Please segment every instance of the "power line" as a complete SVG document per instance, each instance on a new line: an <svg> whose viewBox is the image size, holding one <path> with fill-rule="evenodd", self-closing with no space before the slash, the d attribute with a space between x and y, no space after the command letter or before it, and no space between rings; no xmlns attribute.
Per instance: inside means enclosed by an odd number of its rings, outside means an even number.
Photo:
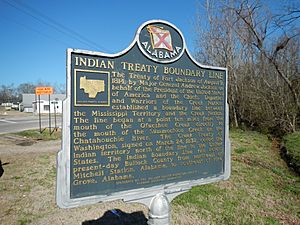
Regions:
<svg viewBox="0 0 300 225"><path fill-rule="evenodd" d="M74 39L87 46L93 48L102 49L109 52L109 50L99 45L88 39L82 35L63 25L54 20L29 6L24 3L18 2L14 0L12 0L15 4L7 0L2 0L12 7L24 13L33 18L39 22L54 29L59 32L64 34L65 35Z"/></svg>
<svg viewBox="0 0 300 225"><path fill-rule="evenodd" d="M0 17L1 17L6 20L10 22L14 23L27 29L47 38L51 40L57 41L58 42L64 45L64 46L69 44L68 43L61 40L55 38L36 29L23 23L21 23L15 20L10 18L3 15L0 15Z"/></svg>
<svg viewBox="0 0 300 225"><path fill-rule="evenodd" d="M70 34L61 29L56 27L57 26L52 25L36 16L23 9L23 8L13 4L10 2L6 0L3 0L12 7L28 15L36 20L41 23L52 28L61 33L65 34L65 35L77 40L78 41L85 45L89 46L90 47L94 47L92 46L88 43L84 42L76 37L68 35Z"/></svg>
<svg viewBox="0 0 300 225"><path fill-rule="evenodd" d="M108 50L94 42L88 39L82 35L75 31L67 27L62 24L59 23L46 15L43 14L37 10L22 2L19 2L15 0L11 0L20 5L21 5L28 10L36 14L41 17L47 21L49 21L58 27L59 27L64 30L65 30L71 34L78 37L86 42L91 44L96 47L100 49L103 48L101 49Z"/></svg>

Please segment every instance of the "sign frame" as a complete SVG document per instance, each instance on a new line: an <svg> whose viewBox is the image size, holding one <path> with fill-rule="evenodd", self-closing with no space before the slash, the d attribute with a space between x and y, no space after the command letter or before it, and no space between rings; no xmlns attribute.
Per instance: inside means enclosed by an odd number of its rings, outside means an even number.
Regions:
<svg viewBox="0 0 300 225"><path fill-rule="evenodd" d="M58 152L57 159L57 178L56 197L57 205L62 208L70 208L90 204L121 199L127 202L138 202L149 206L151 200L156 194L163 193L171 200L178 195L189 190L194 186L201 185L228 179L231 173L231 151L229 135L229 109L227 101L227 95L228 73L227 68L208 66L203 65L197 62L191 55L186 47L184 37L176 26L164 20L151 20L142 24L139 28L132 43L123 51L115 54L109 54L95 51L91 51L74 49L67 49L67 94L66 98L63 102L63 106L62 141L61 151ZM116 192L108 195L97 195L70 199L70 175L71 171L70 164L70 144L71 138L70 133L71 117L70 113L72 109L70 105L72 92L71 87L71 53L78 53L87 54L91 56L111 57L111 58L120 56L126 53L137 43L140 45L138 40L141 30L145 25L157 22L167 24L176 30L180 34L183 41L183 45L182 54L177 58L172 61L166 61L162 63L169 63L179 59L185 51L189 58L198 66L205 69L214 69L224 71L226 75L225 96L225 127L224 131L225 135L224 169L224 173L218 176L214 176L195 180L190 180L179 182L173 182L161 185L154 186L147 188L141 188L130 190Z"/></svg>

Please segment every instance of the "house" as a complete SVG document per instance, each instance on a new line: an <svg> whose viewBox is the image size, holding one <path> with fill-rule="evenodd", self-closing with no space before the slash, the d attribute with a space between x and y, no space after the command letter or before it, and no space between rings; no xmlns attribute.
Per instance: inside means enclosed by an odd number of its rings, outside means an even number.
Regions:
<svg viewBox="0 0 300 225"><path fill-rule="evenodd" d="M37 95L33 94L22 94L22 101L20 104L20 111L37 113L41 112L42 113L54 113L61 114L62 112L62 101L66 98L66 94L51 94L50 97L50 105L49 102L49 95L40 95L40 99Z"/></svg>

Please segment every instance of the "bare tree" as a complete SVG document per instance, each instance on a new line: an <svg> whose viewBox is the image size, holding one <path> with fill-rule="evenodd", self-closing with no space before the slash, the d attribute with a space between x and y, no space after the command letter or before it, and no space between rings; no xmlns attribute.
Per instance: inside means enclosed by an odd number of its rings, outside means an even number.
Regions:
<svg viewBox="0 0 300 225"><path fill-rule="evenodd" d="M9 84L11 85L1 85L0 88L0 103L8 103L15 102L17 99L16 94L16 90L14 84Z"/></svg>
<svg viewBox="0 0 300 225"><path fill-rule="evenodd" d="M27 94L34 93L35 91L35 89L36 85L32 83L24 83L20 84L17 88L18 92L21 94Z"/></svg>
<svg viewBox="0 0 300 225"><path fill-rule="evenodd" d="M240 47L236 44L237 40L237 36L229 24L233 24L233 11L224 9L220 11L220 5L216 2L207 0L205 3L199 6L205 9L206 14L197 13L196 32L198 33L197 44L198 48L197 49L196 58L200 61L206 64L221 66L228 68L229 79L229 87L228 85L229 94L228 99L230 107L230 115L231 121L235 127L239 126L238 112L240 98L239 91L237 71L240 59L241 51ZM207 20L206 24L202 23Z"/></svg>
<svg viewBox="0 0 300 225"><path fill-rule="evenodd" d="M229 94L228 99L230 106L230 114L231 124L237 127L243 124L264 130L274 132L293 132L299 127L300 113L299 62L299 29L296 22L300 18L299 11L294 7L286 7L286 12L279 15L273 15L269 9L258 1L225 0L223 1L207 1L202 5L206 10L206 15L196 21L206 20L208 24L198 23L196 27L198 35L197 47L197 56L200 61L214 65L223 66L228 67L229 77Z"/></svg>
<svg viewBox="0 0 300 225"><path fill-rule="evenodd" d="M299 28L296 28L294 23L300 18L297 14L299 14L300 10L295 10L282 16L267 16L262 14L262 7L259 1L251 2L244 0L234 9L237 19L235 24L239 29L238 33L240 37L244 41L249 43L257 49L259 53L260 61L267 59L268 63L274 68L278 77L288 89L288 90L283 89L285 95L289 93L292 97L292 99L285 98L282 102L285 106L290 105L286 109L292 112L293 122L289 122L292 131L296 131L296 118L299 117L300 107L300 95L299 90L295 84L293 78L295 74L292 75L288 72L291 71L284 62L290 59L290 55L283 53L293 49L291 49L289 43L299 44L299 40L300 32ZM263 82L272 90L271 86L267 79L263 76ZM272 35L273 39L270 47L268 46L270 39L267 39ZM279 30L281 34L276 38L274 35L275 32L279 33ZM290 113L285 113L287 118L290 118ZM296 68L293 73L299 72ZM293 104L288 104L291 99ZM278 79L277 81L277 89L278 87ZM243 34L247 34L244 37Z"/></svg>
<svg viewBox="0 0 300 225"><path fill-rule="evenodd" d="M22 94L34 94L35 92L35 88L39 86L49 86L53 86L55 90L54 92L64 94L65 92L65 85L56 83L53 85L50 84L52 83L42 81L38 81L34 83L22 83L17 86L17 88L14 84L6 85L1 85L0 88L0 104L2 103L21 102L22 100Z"/></svg>

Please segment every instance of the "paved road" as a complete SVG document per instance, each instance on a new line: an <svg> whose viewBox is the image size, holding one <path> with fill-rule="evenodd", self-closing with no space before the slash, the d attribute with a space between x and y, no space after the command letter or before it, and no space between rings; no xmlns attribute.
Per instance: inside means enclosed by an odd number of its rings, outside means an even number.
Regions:
<svg viewBox="0 0 300 225"><path fill-rule="evenodd" d="M8 133L17 132L30 129L39 129L39 119L38 115L29 114L18 114L20 115L9 116L11 115L0 116L0 134ZM49 125L49 117L47 116L42 116L41 119L42 129L48 127ZM57 127L61 127L61 117L57 115L56 121L57 119L56 123ZM54 127L55 124L54 115L51 115L51 127Z"/></svg>

